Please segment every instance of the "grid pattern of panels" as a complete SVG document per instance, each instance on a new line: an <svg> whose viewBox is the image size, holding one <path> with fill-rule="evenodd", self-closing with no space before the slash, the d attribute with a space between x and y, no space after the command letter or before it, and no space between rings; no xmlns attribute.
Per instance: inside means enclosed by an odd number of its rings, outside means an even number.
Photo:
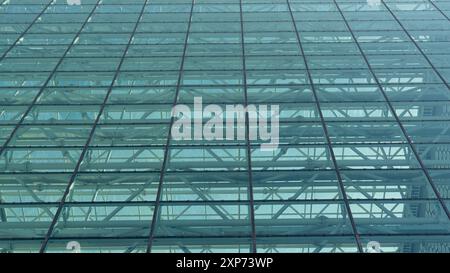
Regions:
<svg viewBox="0 0 450 273"><path fill-rule="evenodd" d="M369 241L379 241L383 252L450 252L450 0L154 0L81 0L81 5L68 5L66 0L0 0L0 252L62 252L69 241L78 241L85 252L362 252ZM170 136L172 106L182 103L190 104L199 95L204 103L227 104L276 104L280 106L280 146L272 152L260 151L258 142L246 138L241 141L174 141Z"/></svg>

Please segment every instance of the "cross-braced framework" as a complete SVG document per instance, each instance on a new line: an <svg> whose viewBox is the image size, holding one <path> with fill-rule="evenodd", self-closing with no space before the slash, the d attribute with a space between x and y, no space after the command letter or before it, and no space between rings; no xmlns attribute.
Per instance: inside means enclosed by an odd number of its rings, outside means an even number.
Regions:
<svg viewBox="0 0 450 273"><path fill-rule="evenodd" d="M176 0L81 0L79 6L64 0L0 0L0 252L65 252L68 241L79 241L82 252L364 252L368 241L378 241L383 252L450 252L450 1L446 0ZM171 138L172 107L181 104L193 105L194 97L202 97L203 104L270 104L280 106L279 147L272 151L260 150L261 141L249 139L249 115L245 115L245 140L175 140Z"/></svg>

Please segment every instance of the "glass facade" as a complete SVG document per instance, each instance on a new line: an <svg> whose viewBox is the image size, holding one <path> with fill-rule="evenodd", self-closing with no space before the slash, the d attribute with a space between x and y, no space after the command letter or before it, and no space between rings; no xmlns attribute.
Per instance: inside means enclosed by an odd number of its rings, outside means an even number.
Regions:
<svg viewBox="0 0 450 273"><path fill-rule="evenodd" d="M450 252L450 0L73 0L0 0L0 252L66 252L67 242L78 241L83 252L364 252L369 241L379 242L382 252ZM280 109L280 145L271 152L259 150L259 143L246 136L244 140L208 141L174 141L169 131L174 122L171 113L173 105L193 103L195 97L202 97L204 104L277 104Z"/></svg>

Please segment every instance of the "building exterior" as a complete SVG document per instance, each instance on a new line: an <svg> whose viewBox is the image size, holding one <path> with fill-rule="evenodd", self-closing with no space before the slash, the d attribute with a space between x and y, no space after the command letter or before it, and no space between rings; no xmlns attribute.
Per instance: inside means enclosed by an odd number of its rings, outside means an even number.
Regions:
<svg viewBox="0 0 450 273"><path fill-rule="evenodd" d="M450 252L450 0L27 0L0 0L0 252L67 252L74 247L83 252L241 252ZM173 107L182 104L190 107L199 96L204 105L270 105L279 107L279 126L269 128L279 130L279 145L273 150L261 150L261 140L250 139L250 116L246 114L244 122L244 139L208 139L174 140L170 131L176 121L171 115Z"/></svg>

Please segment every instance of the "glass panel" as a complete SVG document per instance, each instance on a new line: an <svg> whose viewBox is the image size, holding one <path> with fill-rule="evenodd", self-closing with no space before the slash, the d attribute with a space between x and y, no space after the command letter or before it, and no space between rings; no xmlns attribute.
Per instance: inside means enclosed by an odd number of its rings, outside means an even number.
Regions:
<svg viewBox="0 0 450 273"><path fill-rule="evenodd" d="M0 0L0 252L38 252L42 245L46 252L71 252L66 248L69 241L80 242L82 252L146 252L150 242L152 252L175 253L200 252L293 252L302 253L375 251L369 242L379 242L381 252L450 252L450 29L450 5L448 0L393 0L377 1L355 0L108 0L54 1L49 6L49 0ZM213 104L227 113L228 106L256 109L258 113L242 114L241 123L227 123L224 113L199 113ZM174 124L186 113L173 115L173 105L189 107L191 119L181 128L192 137L177 138ZM279 111L272 116L262 112L262 106ZM216 135L210 138L203 135L205 127ZM204 108L192 110L200 97ZM51 235L47 244L41 245L47 233ZM219 118L213 127L209 120ZM271 141L273 148L263 149Z"/></svg>

